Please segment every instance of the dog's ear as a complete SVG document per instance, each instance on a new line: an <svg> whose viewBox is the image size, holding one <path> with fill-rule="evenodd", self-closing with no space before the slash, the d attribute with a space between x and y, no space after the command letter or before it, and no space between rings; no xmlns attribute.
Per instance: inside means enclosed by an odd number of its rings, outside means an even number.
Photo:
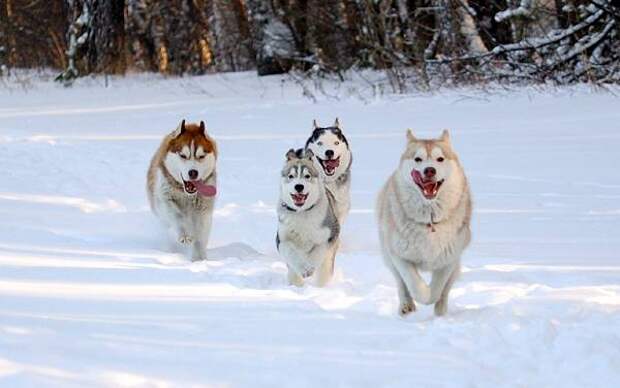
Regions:
<svg viewBox="0 0 620 388"><path fill-rule="evenodd" d="M203 134L206 134L206 127L205 122L201 120L200 123L200 129Z"/></svg>
<svg viewBox="0 0 620 388"><path fill-rule="evenodd" d="M334 123L334 127L335 127L339 129L340 127L340 125L339 118L336 118Z"/></svg>
<svg viewBox="0 0 620 388"><path fill-rule="evenodd" d="M175 138L179 136L185 132L185 119L183 119L173 133L173 137L175 137Z"/></svg>
<svg viewBox="0 0 620 388"><path fill-rule="evenodd" d="M417 139L414 135L412 129L407 129L407 141L410 143L416 142L417 140Z"/></svg>
<svg viewBox="0 0 620 388"><path fill-rule="evenodd" d="M319 128L318 124L316 120L317 119L313 119L313 130L317 130L315 129Z"/></svg>
<svg viewBox="0 0 620 388"><path fill-rule="evenodd" d="M439 140L443 142L450 143L450 135L448 129L444 129L442 132L442 133Z"/></svg>
<svg viewBox="0 0 620 388"><path fill-rule="evenodd" d="M314 156L314 154L310 149L306 149L305 152L304 157L307 159L312 160Z"/></svg>
<svg viewBox="0 0 620 388"><path fill-rule="evenodd" d="M288 162L289 161L295 159L297 159L297 155L295 150L291 148L286 154L285 156Z"/></svg>

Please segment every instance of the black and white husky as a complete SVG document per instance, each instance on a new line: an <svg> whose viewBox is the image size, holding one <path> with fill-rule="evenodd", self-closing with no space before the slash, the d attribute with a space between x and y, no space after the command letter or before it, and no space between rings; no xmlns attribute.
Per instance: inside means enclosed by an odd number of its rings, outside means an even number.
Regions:
<svg viewBox="0 0 620 388"><path fill-rule="evenodd" d="M318 171L312 162L313 156L312 151L300 149L296 151L292 149L286 153L286 162L281 172L280 198L277 210L278 216L278 229L276 237L276 245L281 256L285 259L288 269L288 279L290 284L302 287L305 279L314 276L317 286L323 286L328 283L333 274L335 256L339 245L340 226L334 210L334 200L332 195L327 191Z"/></svg>
<svg viewBox="0 0 620 388"><path fill-rule="evenodd" d="M352 154L348 142L341 129L340 124L337 118L333 125L328 127L320 127L315 120L313 123L314 129L305 146L306 150L310 150L314 155L313 161L316 167L320 172L323 180L327 188L335 199L335 207L336 215L340 224L343 225L350 209L350 194L351 174Z"/></svg>

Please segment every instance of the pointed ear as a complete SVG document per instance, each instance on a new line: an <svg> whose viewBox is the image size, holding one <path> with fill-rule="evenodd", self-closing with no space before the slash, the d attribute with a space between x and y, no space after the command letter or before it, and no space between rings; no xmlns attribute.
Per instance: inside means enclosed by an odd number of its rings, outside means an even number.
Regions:
<svg viewBox="0 0 620 388"><path fill-rule="evenodd" d="M338 118L336 118L334 123L334 127L339 128L340 128L340 123Z"/></svg>
<svg viewBox="0 0 620 388"><path fill-rule="evenodd" d="M314 156L314 154L310 149L306 149L305 152L304 157L307 159L312 160Z"/></svg>
<svg viewBox="0 0 620 388"><path fill-rule="evenodd" d="M446 129L444 129L440 137L440 141L441 141L445 142L450 143L450 135L448 130Z"/></svg>
<svg viewBox="0 0 620 388"><path fill-rule="evenodd" d="M414 135L412 130L411 129L407 129L407 141L411 143L417 141L417 139Z"/></svg>
<svg viewBox="0 0 620 388"><path fill-rule="evenodd" d="M203 134L206 134L206 127L205 122L201 120L200 123L200 129Z"/></svg>
<svg viewBox="0 0 620 388"><path fill-rule="evenodd" d="M289 161L297 158L296 151L294 149L290 149L286 154L285 156L288 162Z"/></svg>
<svg viewBox="0 0 620 388"><path fill-rule="evenodd" d="M313 119L313 130L319 128L318 124L316 120L317 119Z"/></svg>
<svg viewBox="0 0 620 388"><path fill-rule="evenodd" d="M185 130L185 120L183 119L181 123L178 126L173 133L173 136L176 137L180 136Z"/></svg>

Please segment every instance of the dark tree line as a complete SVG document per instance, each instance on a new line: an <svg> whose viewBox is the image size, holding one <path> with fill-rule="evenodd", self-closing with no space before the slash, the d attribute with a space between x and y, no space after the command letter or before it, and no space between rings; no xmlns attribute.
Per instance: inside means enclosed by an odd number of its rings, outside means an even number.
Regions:
<svg viewBox="0 0 620 388"><path fill-rule="evenodd" d="M256 69L260 75L287 72L294 68L299 74L342 74L348 70L375 69L384 70L395 89L401 89L411 82L431 82L435 79L474 82L499 79L565 83L582 81L615 82L620 81L620 1L613 0L213 0L0 0L0 65L5 73L13 68L49 67L63 69L59 79L65 81L88 74L123 74L129 71L147 71L168 74L195 74Z"/></svg>

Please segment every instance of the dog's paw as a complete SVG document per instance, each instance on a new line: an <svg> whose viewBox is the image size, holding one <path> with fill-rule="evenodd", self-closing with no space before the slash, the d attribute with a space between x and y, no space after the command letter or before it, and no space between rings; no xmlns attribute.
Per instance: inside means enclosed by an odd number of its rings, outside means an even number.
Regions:
<svg viewBox="0 0 620 388"><path fill-rule="evenodd" d="M315 270L314 268L305 268L301 275L303 279L308 278L312 276L314 274Z"/></svg>
<svg viewBox="0 0 620 388"><path fill-rule="evenodd" d="M298 287L303 287L304 283L304 282L303 278L298 275L294 272L289 270L288 275L288 279L289 285L295 286Z"/></svg>
<svg viewBox="0 0 620 388"><path fill-rule="evenodd" d="M183 245L188 245L192 243L193 243L193 237L185 235L181 235L178 239L178 242Z"/></svg>
<svg viewBox="0 0 620 388"><path fill-rule="evenodd" d="M415 302L411 301L409 302L405 302L400 304L399 309L399 315L404 317L405 316L411 313L416 311L416 307Z"/></svg>
<svg viewBox="0 0 620 388"><path fill-rule="evenodd" d="M194 247L191 258L192 262L207 260L206 250L201 247L197 248L198 247Z"/></svg>
<svg viewBox="0 0 620 388"><path fill-rule="evenodd" d="M447 313L448 305L447 301L443 299L440 299L434 306L434 312L436 316L443 316Z"/></svg>

